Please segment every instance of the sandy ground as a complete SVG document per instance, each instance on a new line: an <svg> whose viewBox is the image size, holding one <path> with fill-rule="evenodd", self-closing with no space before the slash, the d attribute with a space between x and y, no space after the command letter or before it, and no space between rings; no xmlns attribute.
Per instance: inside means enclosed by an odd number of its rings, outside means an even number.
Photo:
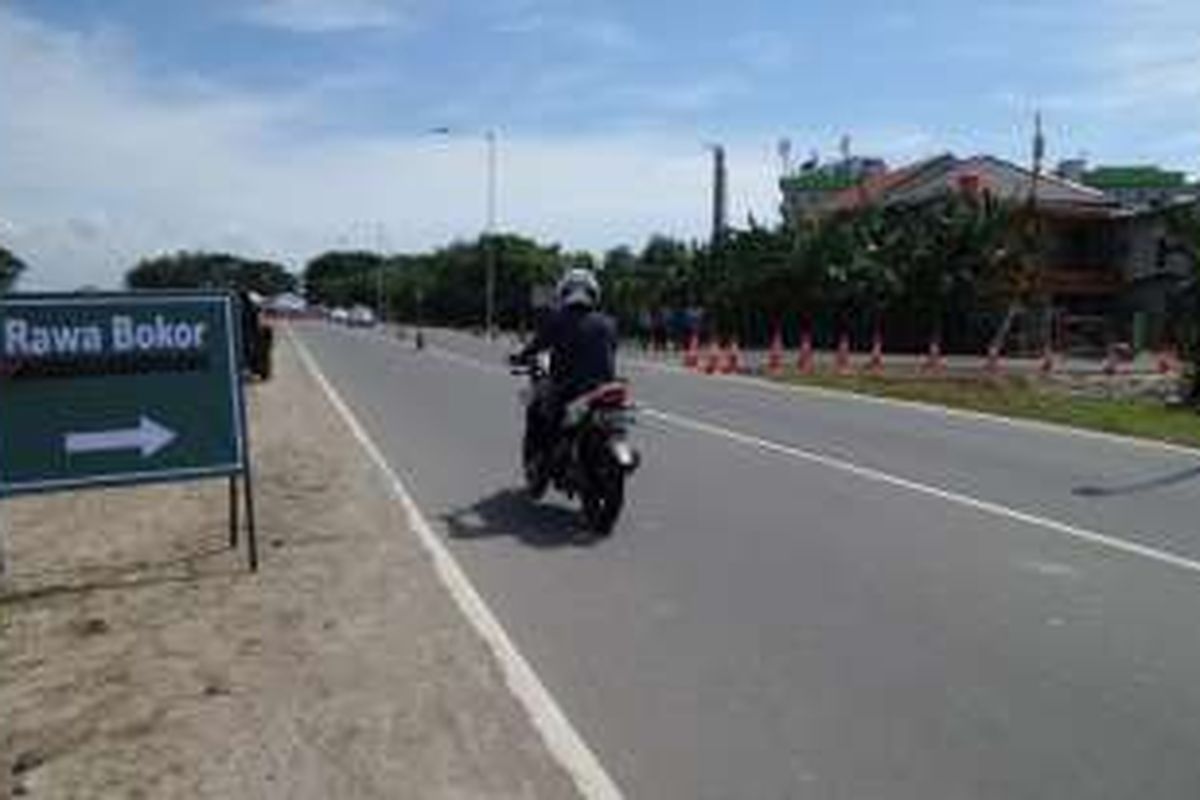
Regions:
<svg viewBox="0 0 1200 800"><path fill-rule="evenodd" d="M575 797L573 785L547 754L490 655L452 603L378 475L283 337L279 336L275 378L250 390L262 561L259 575L248 574L243 557L227 548L227 484L223 481L23 498L0 506L10 574L0 589L0 798L169 798L544 798Z"/></svg>

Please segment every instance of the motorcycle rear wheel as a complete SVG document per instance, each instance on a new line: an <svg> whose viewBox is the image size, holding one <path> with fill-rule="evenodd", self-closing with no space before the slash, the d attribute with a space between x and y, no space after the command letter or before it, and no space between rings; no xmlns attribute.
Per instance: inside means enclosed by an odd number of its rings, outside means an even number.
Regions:
<svg viewBox="0 0 1200 800"><path fill-rule="evenodd" d="M584 517L590 530L598 536L607 536L612 533L624 505L625 476L622 470L615 464L605 458L605 463L599 467L592 480L592 485L582 495Z"/></svg>

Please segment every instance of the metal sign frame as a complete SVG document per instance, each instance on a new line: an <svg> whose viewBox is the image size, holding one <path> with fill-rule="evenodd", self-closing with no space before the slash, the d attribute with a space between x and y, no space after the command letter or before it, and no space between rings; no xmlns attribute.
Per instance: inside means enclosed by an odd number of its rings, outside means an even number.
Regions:
<svg viewBox="0 0 1200 800"><path fill-rule="evenodd" d="M242 371L243 342L237 298L231 292L216 290L166 290L156 291L65 293L17 293L0 296L0 308L94 306L118 304L126 306L219 305L218 315L225 323L230 412L233 440L233 457L229 462L199 467L165 467L161 469L25 481L0 481L0 500L22 495L70 490L143 485L221 477L229 477L229 540L231 548L237 548L239 540L239 479L245 483L244 499L248 540L248 560L251 571L257 571L258 561L252 475ZM3 463L5 443L0 436L0 463ZM0 391L0 404L4 403L3 391Z"/></svg>

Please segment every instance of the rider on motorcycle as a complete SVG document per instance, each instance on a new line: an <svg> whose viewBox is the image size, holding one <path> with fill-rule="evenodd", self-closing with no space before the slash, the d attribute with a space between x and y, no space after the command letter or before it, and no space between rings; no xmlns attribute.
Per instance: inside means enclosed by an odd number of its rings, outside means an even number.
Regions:
<svg viewBox="0 0 1200 800"><path fill-rule="evenodd" d="M549 379L537 387L534 399L526 409L526 445L541 458L552 452L566 407L573 399L614 380L617 339L616 325L612 318L597 310L601 294L599 283L590 269L575 268L567 271L557 285L557 309L544 320L535 337L522 351L512 357L513 363L526 363L540 352L549 351L551 355Z"/></svg>

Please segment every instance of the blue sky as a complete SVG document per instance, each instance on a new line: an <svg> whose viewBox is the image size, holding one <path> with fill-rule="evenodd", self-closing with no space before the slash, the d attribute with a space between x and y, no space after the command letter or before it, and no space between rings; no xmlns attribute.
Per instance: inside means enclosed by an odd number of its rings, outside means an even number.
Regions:
<svg viewBox="0 0 1200 800"><path fill-rule="evenodd" d="M656 232L699 237L705 225L706 141L723 141L729 148L734 213L771 219L777 205L775 142L786 135L799 155L817 149L831 157L842 133L852 136L853 150L898 162L945 150L1026 158L1033 109L1045 110L1051 159L1087 153L1096 162L1156 162L1193 172L1200 168L1200 4L1192 0L1057 0L800 2L793 0L728 3L519 0L438 3L433 0L212 0L190 3L132 0L0 0L0 165L0 232L39 265L30 282L56 288L114 281L129 258L157 250L219 246L298 262L324 247L352 244L416 249L477 232L482 218L483 129L496 128L501 136L501 217L503 226L595 250ZM457 134L446 140L422 132L447 125Z"/></svg>

